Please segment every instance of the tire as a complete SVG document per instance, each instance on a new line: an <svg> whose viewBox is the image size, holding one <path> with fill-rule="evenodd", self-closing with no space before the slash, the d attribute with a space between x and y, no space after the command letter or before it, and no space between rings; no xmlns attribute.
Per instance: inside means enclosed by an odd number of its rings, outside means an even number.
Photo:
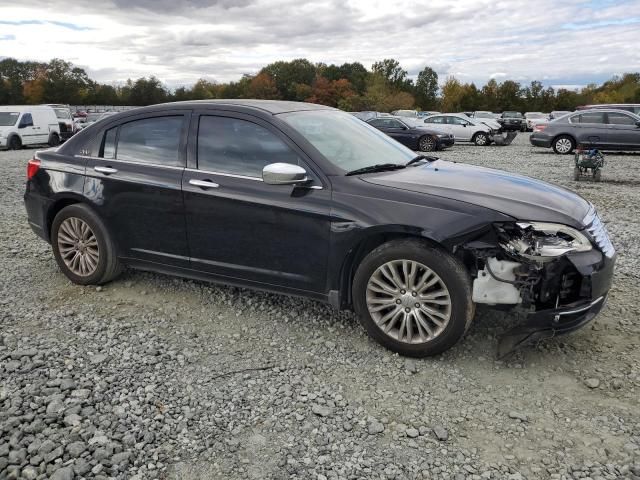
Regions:
<svg viewBox="0 0 640 480"><path fill-rule="evenodd" d="M58 134L56 133L52 133L49 138L48 145L51 147L55 147L59 145L60 145L60 138Z"/></svg>
<svg viewBox="0 0 640 480"><path fill-rule="evenodd" d="M552 145L553 149L556 154L568 154L572 153L575 148L575 142L571 136L565 135L561 135L554 139Z"/></svg>
<svg viewBox="0 0 640 480"><path fill-rule="evenodd" d="M16 134L9 139L8 146L9 150L18 150L22 149L22 143L20 138Z"/></svg>
<svg viewBox="0 0 640 480"><path fill-rule="evenodd" d="M575 181L579 181L581 173L579 167L574 167L573 177Z"/></svg>
<svg viewBox="0 0 640 480"><path fill-rule="evenodd" d="M63 273L74 283L82 285L97 285L106 283L117 277L121 271L121 266L118 260L115 245L104 224L97 214L88 206L84 204L73 204L62 209L54 219L51 231L51 242L55 259ZM80 253L84 260L80 259L74 269L71 259ZM83 237L79 253L77 246L73 248L73 240ZM88 228L91 235L85 233L83 223ZM80 271L83 265L87 267L84 272Z"/></svg>
<svg viewBox="0 0 640 480"><path fill-rule="evenodd" d="M419 151L430 152L437 150L437 142L436 138L430 135L425 135L419 138L418 147Z"/></svg>
<svg viewBox="0 0 640 480"><path fill-rule="evenodd" d="M473 139L474 144L478 146L487 146L489 143L489 138L487 134L482 132L478 132L474 134Z"/></svg>
<svg viewBox="0 0 640 480"><path fill-rule="evenodd" d="M411 357L423 357L436 355L448 349L458 342L470 325L474 314L470 276L462 264L449 254L422 241L414 240L401 240L385 243L368 254L359 265L353 280L353 304L360 321L370 336L380 344L394 352ZM387 288L380 288L380 279L389 286L393 284L383 271L389 272L390 264L395 268L396 276L404 276L402 268L414 273L414 291L409 288L411 281L399 284L406 288L392 287L395 293L388 293ZM418 288L423 290L422 295L433 297L425 300L418 293ZM411 323L411 329L400 327ZM418 315L422 321L419 327Z"/></svg>

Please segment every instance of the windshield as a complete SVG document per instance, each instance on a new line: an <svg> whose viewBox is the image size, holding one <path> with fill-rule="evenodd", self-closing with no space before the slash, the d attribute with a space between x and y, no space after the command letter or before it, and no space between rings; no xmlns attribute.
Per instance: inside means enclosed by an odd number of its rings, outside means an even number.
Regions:
<svg viewBox="0 0 640 480"><path fill-rule="evenodd" d="M0 126L11 126L15 125L17 121L19 116L19 112L0 112Z"/></svg>
<svg viewBox="0 0 640 480"><path fill-rule="evenodd" d="M546 116L541 113L527 113L526 116L528 118L545 118Z"/></svg>
<svg viewBox="0 0 640 480"><path fill-rule="evenodd" d="M373 127L344 112L326 110L322 111L308 111L294 112L278 115L286 122L294 128L334 165L346 172L379 164L405 164L416 156L415 153Z"/></svg>
<svg viewBox="0 0 640 480"><path fill-rule="evenodd" d="M89 113L86 118L86 121L89 122L94 122L98 120L101 116L103 114L99 113Z"/></svg>
<svg viewBox="0 0 640 480"><path fill-rule="evenodd" d="M522 116L523 115L519 112L504 112L503 115L503 117L508 118L521 118Z"/></svg>
<svg viewBox="0 0 640 480"><path fill-rule="evenodd" d="M494 117L494 116L491 112L487 112L479 111L480 112L475 112L474 117L479 118L486 118L493 119Z"/></svg>
<svg viewBox="0 0 640 480"><path fill-rule="evenodd" d="M71 119L70 110L62 108L55 108L54 110L57 118L60 119Z"/></svg>

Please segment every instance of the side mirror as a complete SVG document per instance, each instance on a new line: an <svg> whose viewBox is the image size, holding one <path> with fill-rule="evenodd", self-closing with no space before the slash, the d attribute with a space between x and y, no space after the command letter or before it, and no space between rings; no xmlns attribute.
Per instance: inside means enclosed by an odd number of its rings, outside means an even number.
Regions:
<svg viewBox="0 0 640 480"><path fill-rule="evenodd" d="M264 183L274 185L292 185L306 182L309 180L305 169L297 165L285 163L272 163L264 167L263 170L262 176Z"/></svg>

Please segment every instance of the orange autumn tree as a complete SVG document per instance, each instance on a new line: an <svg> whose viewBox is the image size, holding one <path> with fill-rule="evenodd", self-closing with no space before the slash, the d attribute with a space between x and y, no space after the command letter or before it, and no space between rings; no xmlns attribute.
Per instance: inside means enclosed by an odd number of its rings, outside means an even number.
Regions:
<svg viewBox="0 0 640 480"><path fill-rule="evenodd" d="M351 84L347 79L329 80L322 76L317 76L312 86L311 94L305 101L334 107L338 107L341 100L348 99L356 95Z"/></svg>
<svg viewBox="0 0 640 480"><path fill-rule="evenodd" d="M247 89L247 98L266 99L279 99L280 97L274 79L267 73L262 72L252 78Z"/></svg>

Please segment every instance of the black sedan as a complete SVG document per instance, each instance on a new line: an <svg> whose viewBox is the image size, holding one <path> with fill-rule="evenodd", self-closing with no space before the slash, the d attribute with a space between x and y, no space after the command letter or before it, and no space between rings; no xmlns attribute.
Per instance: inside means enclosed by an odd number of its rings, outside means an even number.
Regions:
<svg viewBox="0 0 640 480"><path fill-rule="evenodd" d="M530 143L535 146L548 148L552 148L557 154L569 154L579 145L605 150L626 151L635 151L640 150L640 116L627 111L611 109L596 109L592 110L582 110L569 114L545 124L537 125L530 137Z"/></svg>
<svg viewBox="0 0 640 480"><path fill-rule="evenodd" d="M453 134L426 127L423 121L406 118L400 119L396 117L377 117L366 122L408 147L415 151L425 151L427 152L439 150L452 146L455 142Z"/></svg>
<svg viewBox="0 0 640 480"><path fill-rule="evenodd" d="M525 342L572 331L590 322L604 305L613 274L616 253L592 204L563 188L506 172L421 156L346 112L314 104L259 100L223 100L169 103L120 113L90 125L57 149L38 152L28 163L25 202L30 227L50 244L59 269L75 284L102 284L116 278L124 266L192 278L318 299L341 309L353 308L371 337L396 352L412 356L435 355L453 346L471 325L477 303L515 309L529 316L524 322L516 321L501 344L503 352Z"/></svg>

